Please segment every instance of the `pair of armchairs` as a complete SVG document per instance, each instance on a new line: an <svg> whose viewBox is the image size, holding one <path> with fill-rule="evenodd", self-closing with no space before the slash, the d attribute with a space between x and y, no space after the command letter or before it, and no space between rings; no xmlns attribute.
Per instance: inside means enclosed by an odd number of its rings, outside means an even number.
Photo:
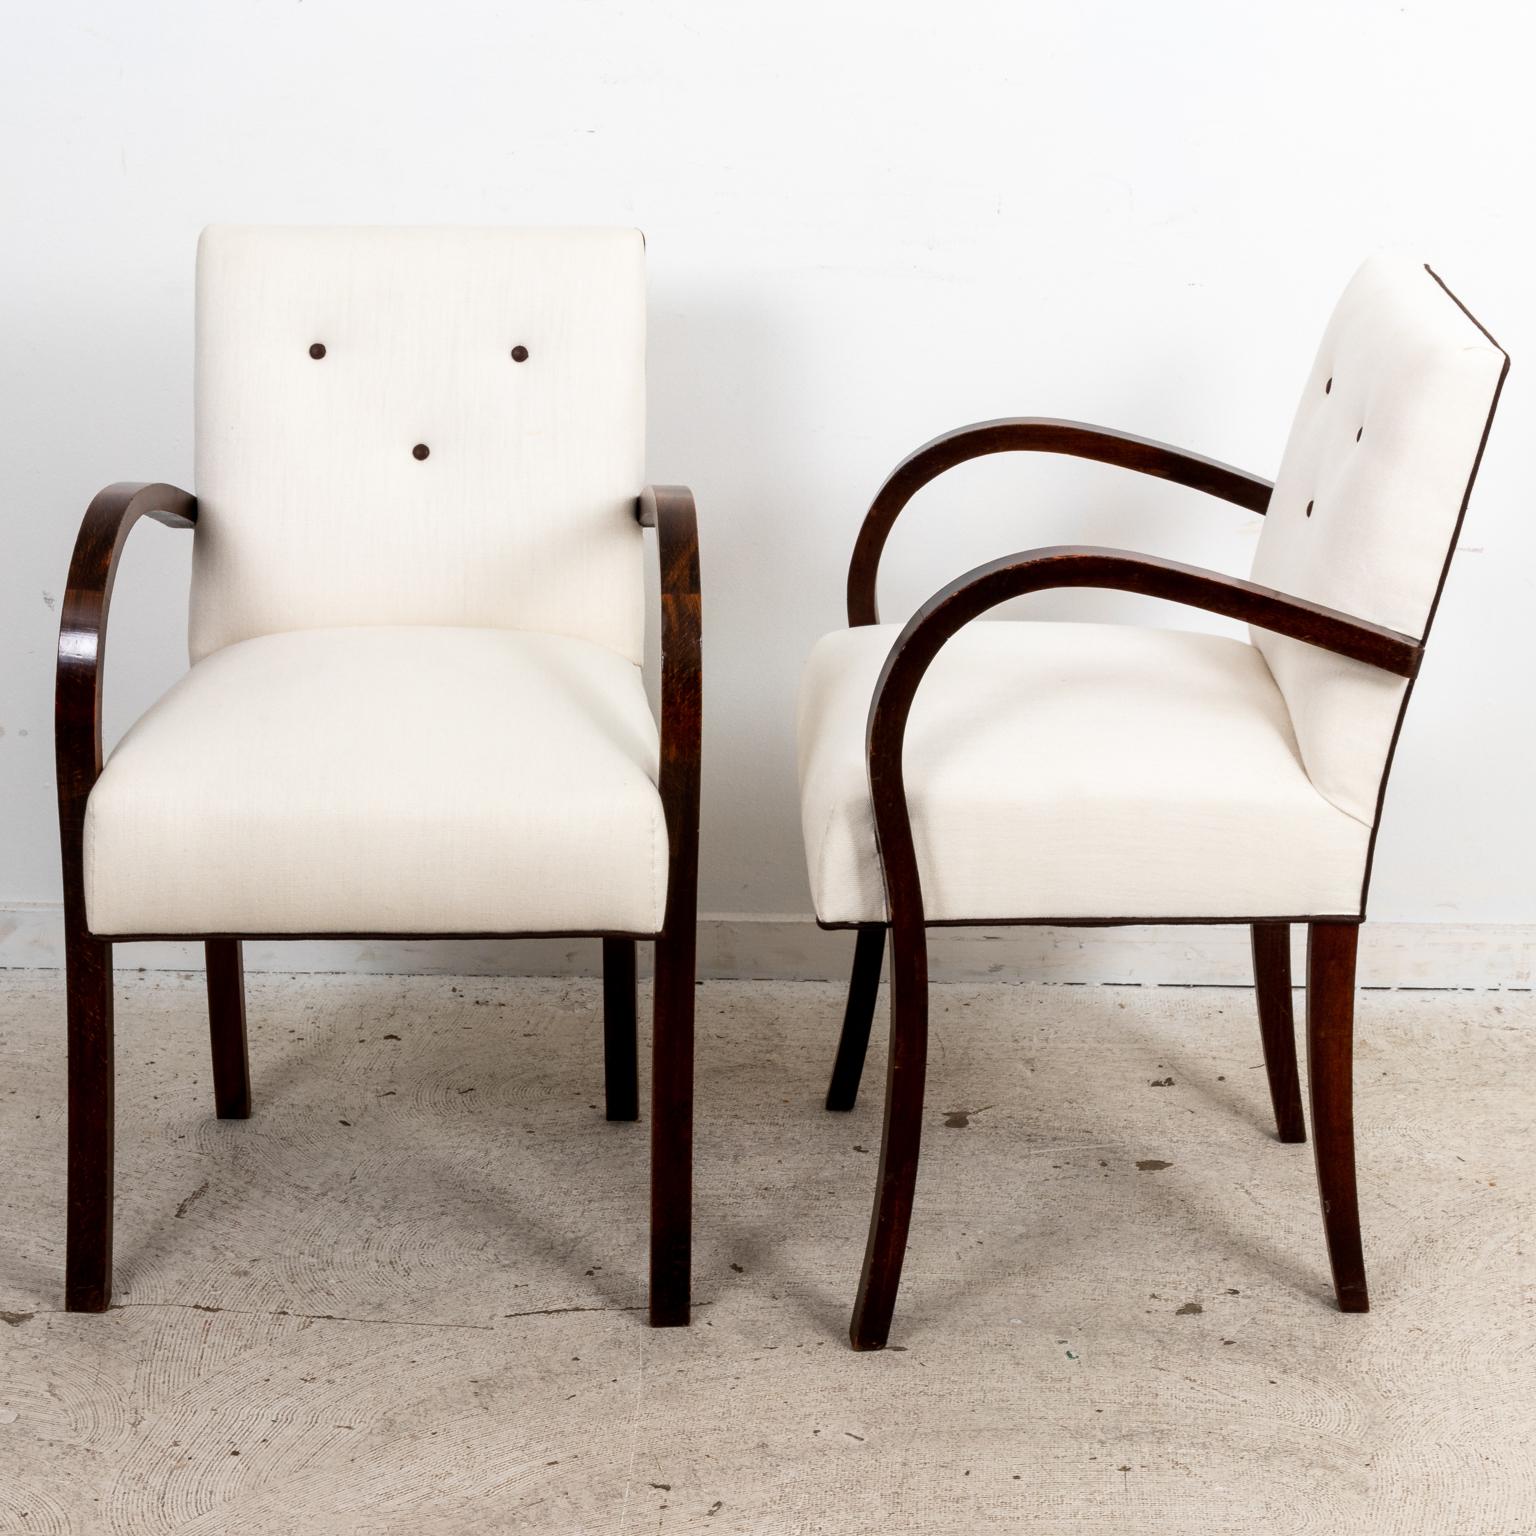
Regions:
<svg viewBox="0 0 1536 1536"><path fill-rule="evenodd" d="M114 943L189 936L205 943L217 1114L250 1114L240 942L251 937L600 935L608 1118L637 1119L636 942L655 940L650 1322L689 1321L693 1013L701 704L699 556L693 497L679 486L643 489L644 243L636 231L216 229L204 233L198 264L196 496L162 484L109 486L87 509L63 602L56 711L69 1008L68 1308L101 1311L111 1299ZM915 1191L926 1067L926 928L946 924L1242 923L1251 926L1261 1037L1281 1140L1304 1140L1288 955L1291 924L1308 925L1307 1028L1313 1139L1338 1305L1367 1309L1352 1147L1351 1050L1355 956L1387 770L1504 377L1508 358L1427 267L1380 257L1357 274L1328 327L1275 484L1154 441L1044 418L992 421L936 439L898 466L867 514L848 575L848 626L820 642L807 665L799 716L803 825L818 921L856 931L854 968L827 1108L854 1106L888 937L891 948L891 1045L877 1195L850 1336L856 1348L881 1348L889 1334ZM1060 452L1160 476L1267 516L1251 582L1116 549L1042 548L992 562L943 587L903 628L878 622L875 576L889 528L920 487L964 459L1005 451ZM189 671L103 762L100 708L107 608L122 542L139 516L195 531ZM1066 585L1134 590L1247 622L1250 640L1128 626L972 621L1009 597ZM643 527L658 533L662 640L659 731L643 687Z"/></svg>

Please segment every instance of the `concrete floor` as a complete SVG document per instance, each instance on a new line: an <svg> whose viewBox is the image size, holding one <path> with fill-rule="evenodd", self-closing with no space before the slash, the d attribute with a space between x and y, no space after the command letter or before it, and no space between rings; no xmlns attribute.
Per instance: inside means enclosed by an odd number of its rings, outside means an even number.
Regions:
<svg viewBox="0 0 1536 1536"><path fill-rule="evenodd" d="M1207 989L968 986L936 987L929 1126L906 1279L889 1352L855 1357L843 1342L879 1147L879 1091L844 1118L819 1108L840 1009L839 989L818 984L708 984L700 990L696 1325L684 1332L642 1326L647 1129L603 1123L596 984L495 979L253 976L249 985L256 1114L242 1124L212 1118L201 978L120 972L116 1310L96 1318L61 1314L64 1103L62 981L55 972L6 972L0 987L0 1532L159 1533L745 1533L1349 1533L1490 1536L1536 1531L1536 1292L1532 1263L1536 1002L1530 994L1364 993L1357 1074L1367 1252L1376 1311L1348 1318L1332 1310L1309 1151L1273 1140L1250 993Z"/></svg>

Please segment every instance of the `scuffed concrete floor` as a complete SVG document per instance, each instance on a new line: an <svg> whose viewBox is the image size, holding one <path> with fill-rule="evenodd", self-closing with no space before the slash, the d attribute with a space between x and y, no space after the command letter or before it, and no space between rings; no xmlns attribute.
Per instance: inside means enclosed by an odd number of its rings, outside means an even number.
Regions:
<svg viewBox="0 0 1536 1536"><path fill-rule="evenodd" d="M64 1105L62 979L12 971L0 980L0 1529L7 1533L624 1533L1237 1533L1517 1534L1536 1530L1536 1299L1531 1262L1536 1003L1530 994L1364 993L1357 1072L1367 1250L1376 1311L1346 1318L1331 1307L1309 1150L1274 1141L1249 993L1211 989L936 987L929 1121L910 1255L890 1352L855 1357L843 1342L878 1150L881 1050L852 1117L819 1108L842 1002L839 988L809 984L708 984L700 990L695 1327L655 1333L642 1326L647 1127L604 1123L595 982L260 976L249 980L255 1117L227 1124L212 1117L201 978L120 973L116 1309L102 1317L69 1317L61 1306Z"/></svg>

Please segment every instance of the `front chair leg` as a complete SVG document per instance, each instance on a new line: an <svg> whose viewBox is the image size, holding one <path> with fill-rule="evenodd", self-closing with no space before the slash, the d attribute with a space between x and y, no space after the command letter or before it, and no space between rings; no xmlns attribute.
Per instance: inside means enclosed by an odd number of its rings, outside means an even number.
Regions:
<svg viewBox="0 0 1536 1536"><path fill-rule="evenodd" d="M636 1004L636 941L629 939L603 939L603 1004L606 1119L615 1122L631 1122L639 1119Z"/></svg>
<svg viewBox="0 0 1536 1536"><path fill-rule="evenodd" d="M220 1119L245 1119L252 1114L241 941L234 939L206 940L205 959L216 1110Z"/></svg>
<svg viewBox="0 0 1536 1536"><path fill-rule="evenodd" d="M1307 1043L1313 1138L1326 1239L1339 1309L1345 1312L1366 1312L1369 1307L1360 1233L1352 1108L1352 1035L1358 924L1349 922L1318 922L1308 925Z"/></svg>
<svg viewBox="0 0 1536 1536"><path fill-rule="evenodd" d="M854 1108L862 1075L877 997L886 940L885 924L860 925L857 931L854 960L845 1009L845 1014L825 1106L828 1111L848 1112Z"/></svg>
<svg viewBox="0 0 1536 1536"><path fill-rule="evenodd" d="M1251 924L1252 951L1258 1016L1266 1071L1279 1140L1288 1143L1304 1143L1306 1136L1298 1071L1292 997L1289 925L1280 921Z"/></svg>
<svg viewBox="0 0 1536 1536"><path fill-rule="evenodd" d="M652 1327L688 1326L690 1319L694 993L695 983L695 932L691 917L656 939L655 956L651 1139L652 1161L650 1284L649 1316Z"/></svg>
<svg viewBox="0 0 1536 1536"><path fill-rule="evenodd" d="M881 1350L887 1342L902 1271L912 1211L919 1157L925 1086L928 1014L926 937L920 926L912 935L892 931L891 982L891 1030L885 1114L877 1187L864 1262L849 1333L854 1350Z"/></svg>
<svg viewBox="0 0 1536 1536"><path fill-rule="evenodd" d="M66 944L68 1039L68 1163L67 1186L66 1309L73 1312L104 1312L111 1299L114 1159L114 1033L111 944L80 933L69 933Z"/></svg>

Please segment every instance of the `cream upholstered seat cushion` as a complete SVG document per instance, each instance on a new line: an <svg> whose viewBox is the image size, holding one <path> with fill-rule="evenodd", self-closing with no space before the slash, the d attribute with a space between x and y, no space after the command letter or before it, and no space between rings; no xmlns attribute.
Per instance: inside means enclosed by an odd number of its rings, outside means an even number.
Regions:
<svg viewBox="0 0 1536 1536"><path fill-rule="evenodd" d="M84 859L88 923L100 934L658 932L667 884L667 835L656 783L659 741L639 668L623 656L590 640L485 628L366 627L305 630L241 640L203 659L129 731L109 759L87 803Z"/></svg>
<svg viewBox="0 0 1536 1536"><path fill-rule="evenodd" d="M1371 830L1320 796L1301 765L1285 705L1260 652L1243 641L1194 633L1094 624L983 620L962 630L942 649L919 688L908 723L903 762L927 919L977 922L989 919L1243 917L1358 914ZM815 911L824 923L880 922L887 917L867 777L865 729L875 684L900 627L880 624L835 632L816 645L805 668L799 707L799 750L803 824Z"/></svg>

